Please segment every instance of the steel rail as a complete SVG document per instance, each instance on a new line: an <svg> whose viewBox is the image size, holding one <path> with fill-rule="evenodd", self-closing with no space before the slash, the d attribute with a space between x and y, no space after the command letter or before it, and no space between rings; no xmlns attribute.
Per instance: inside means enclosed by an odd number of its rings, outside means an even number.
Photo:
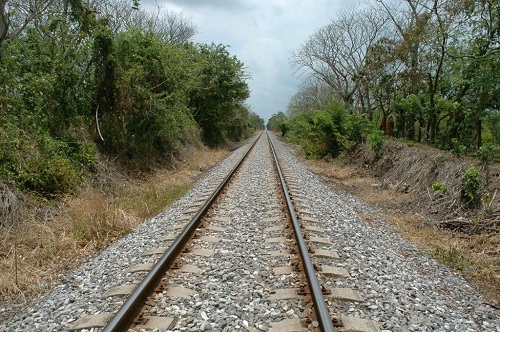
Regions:
<svg viewBox="0 0 512 342"><path fill-rule="evenodd" d="M175 261L198 227L203 217L224 189L234 174L238 169L253 148L262 136L262 132L241 159L193 217L185 227L181 233L157 262L137 287L130 295L106 326L104 327L103 332L116 332L127 331L144 306L147 299L154 291L160 283L161 279Z"/></svg>
<svg viewBox="0 0 512 342"><path fill-rule="evenodd" d="M306 276L317 319L319 323L320 330L324 332L335 332L334 327L326 304L323 296L321 287L316 276L314 267L308 252L308 248L304 240L296 214L282 173L280 168L278 159L271 139L267 130L267 136L274 158L276 167L287 204L287 208L290 216L302 263Z"/></svg>

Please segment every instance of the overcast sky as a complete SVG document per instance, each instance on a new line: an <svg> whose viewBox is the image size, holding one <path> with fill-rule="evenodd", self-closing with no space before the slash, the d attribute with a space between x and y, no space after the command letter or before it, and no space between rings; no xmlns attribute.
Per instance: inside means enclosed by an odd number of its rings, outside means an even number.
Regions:
<svg viewBox="0 0 512 342"><path fill-rule="evenodd" d="M248 81L251 93L247 103L258 115L267 121L274 113L286 110L290 98L297 92L300 81L290 66L289 59L293 50L297 50L316 30L326 25L337 13L345 8L351 8L363 1L357 0L302 0L298 1L284 0L141 0L142 7L151 10L156 2L161 8L174 12L182 13L185 18L190 18L199 33L192 40L202 43L212 43L228 45L230 54L237 57L246 67L252 78Z"/></svg>

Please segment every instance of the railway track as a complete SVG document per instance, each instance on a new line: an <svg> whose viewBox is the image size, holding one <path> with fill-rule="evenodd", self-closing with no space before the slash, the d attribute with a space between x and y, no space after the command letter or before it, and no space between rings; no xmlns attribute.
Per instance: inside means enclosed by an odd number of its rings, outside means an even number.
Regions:
<svg viewBox="0 0 512 342"><path fill-rule="evenodd" d="M95 329L105 331L345 331L379 331L377 323L370 320L337 316L336 305L340 302L357 302L363 300L360 294L352 290L340 288L327 288L326 281L349 276L345 269L331 266L339 256L323 248L331 242L322 236L323 230L293 175L281 161L269 134L264 132L255 141L226 177L205 191L204 195L186 211L183 219L165 228L158 240L161 247L145 251L147 263L132 266L122 272L127 276L146 274L136 286L132 279L128 285L113 288L106 294L106 298L117 298L115 313L85 316L78 320L70 330ZM248 170L259 168L259 172L248 175Z"/></svg>
<svg viewBox="0 0 512 342"><path fill-rule="evenodd" d="M284 144L270 135L274 148L269 145L269 137L264 133L217 196L211 197L250 148L251 143L245 144L201 177L190 191L168 208L101 252L91 256L77 269L62 275L48 293L0 323L0 331L330 331L482 331L500 331L499 311L491 306L458 275L431 258L425 251L396 234L374 209L347 193L334 191L296 159ZM150 273L162 273L143 292L137 308L122 309ZM307 269L295 238L296 234L303 237L317 282L306 278ZM181 235L191 235L184 249L170 261L159 262ZM117 325L115 316L127 316L125 323ZM152 271L160 263L168 264L160 272ZM205 215L191 223L203 206ZM282 173L277 172L273 149ZM320 288L321 296L314 295L313 287Z"/></svg>

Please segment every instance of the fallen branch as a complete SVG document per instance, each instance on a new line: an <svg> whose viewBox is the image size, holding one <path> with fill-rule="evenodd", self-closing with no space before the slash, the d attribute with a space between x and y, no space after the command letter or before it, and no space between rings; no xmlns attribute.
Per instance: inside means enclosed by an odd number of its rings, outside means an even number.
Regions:
<svg viewBox="0 0 512 342"><path fill-rule="evenodd" d="M477 221L471 221L462 217L458 218L440 221L433 223L433 225L439 228L446 229L453 231L469 234L481 233L483 231L499 232L499 218L489 219L481 219Z"/></svg>
<svg viewBox="0 0 512 342"><path fill-rule="evenodd" d="M434 225L441 228L447 228L451 230L457 231L460 230L465 227L473 226L473 223L470 221L461 217L459 218L446 220L435 222Z"/></svg>

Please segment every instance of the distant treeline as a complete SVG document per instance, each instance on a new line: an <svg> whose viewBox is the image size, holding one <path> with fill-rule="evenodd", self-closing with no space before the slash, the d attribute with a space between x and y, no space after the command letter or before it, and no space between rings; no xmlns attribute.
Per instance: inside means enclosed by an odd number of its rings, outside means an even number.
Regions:
<svg viewBox="0 0 512 342"><path fill-rule="evenodd" d="M238 141L251 135L255 129L264 129L263 120L250 110L244 101L249 97L248 77L243 64L228 52L226 46L214 44L207 45L190 42L197 28L181 15L161 11L152 13L139 9L138 1L124 0L29 0L0 0L0 181L14 186L23 191L32 191L50 197L69 192L84 180L88 172L93 172L100 153L132 167L178 154L188 144L216 146L229 141Z"/></svg>
<svg viewBox="0 0 512 342"><path fill-rule="evenodd" d="M460 154L476 154L489 156L499 147L500 135L500 4L498 0L377 0L355 9L342 11L329 23L312 34L302 46L291 54L291 64L304 80L301 90L290 100L287 112L276 113L269 121L268 128L277 131L303 146L307 154L314 157L333 156L351 152L358 144L367 141L377 149L386 135L404 139L411 143L424 143Z"/></svg>

